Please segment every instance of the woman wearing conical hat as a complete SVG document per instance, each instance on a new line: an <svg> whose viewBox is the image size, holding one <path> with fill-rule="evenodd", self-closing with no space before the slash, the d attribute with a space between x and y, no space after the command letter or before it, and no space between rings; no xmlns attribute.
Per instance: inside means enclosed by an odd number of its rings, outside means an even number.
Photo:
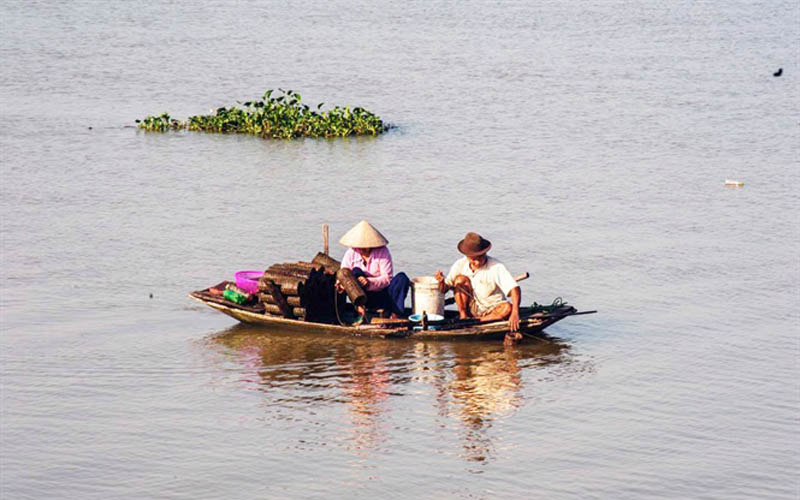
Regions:
<svg viewBox="0 0 800 500"><path fill-rule="evenodd" d="M367 309L382 309L394 319L404 314L404 302L410 286L410 279L402 272L394 275L392 258L387 246L388 240L366 220L362 221L348 231L340 240L340 244L349 247L342 259L341 267L350 269L367 295L366 307L360 305L357 309L362 318L366 319Z"/></svg>

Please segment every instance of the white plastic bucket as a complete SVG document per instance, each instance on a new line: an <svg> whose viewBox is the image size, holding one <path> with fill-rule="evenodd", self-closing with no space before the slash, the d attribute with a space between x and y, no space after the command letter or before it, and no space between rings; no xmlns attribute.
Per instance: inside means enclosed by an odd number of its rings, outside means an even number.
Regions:
<svg viewBox="0 0 800 500"><path fill-rule="evenodd" d="M434 277L430 276L420 276L412 279L412 304L413 314L421 314L423 313L444 315L445 298L443 293L438 290L438 283Z"/></svg>

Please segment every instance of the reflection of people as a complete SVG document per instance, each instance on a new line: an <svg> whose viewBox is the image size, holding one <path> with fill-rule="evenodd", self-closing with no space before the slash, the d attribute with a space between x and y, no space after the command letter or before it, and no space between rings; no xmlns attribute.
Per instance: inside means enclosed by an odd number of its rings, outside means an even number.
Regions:
<svg viewBox="0 0 800 500"><path fill-rule="evenodd" d="M451 400L444 405L447 414L456 418L463 424L463 443L464 457L470 462L483 462L493 455L494 445L487 431L495 419L508 415L520 407L522 402L522 382L521 369L518 363L521 352L508 346L501 351L485 351L476 346L464 345L453 345L452 369L453 377L444 387L442 393L448 395Z"/></svg>
<svg viewBox="0 0 800 500"><path fill-rule="evenodd" d="M505 347L502 351L489 352L477 357L464 358L456 357L453 369L455 376L452 387L454 398L462 403L464 407L464 416L471 420L485 418L498 415L516 408L520 400L521 371L518 365L518 353L512 348Z"/></svg>
<svg viewBox="0 0 800 500"><path fill-rule="evenodd" d="M341 382L351 421L351 429L353 450L360 454L365 454L377 448L382 441L381 417L387 409L385 403L390 395L390 372L382 355L380 347L373 343L372 345L358 345L344 357L341 352L334 356L338 364L345 368L347 375Z"/></svg>
<svg viewBox="0 0 800 500"><path fill-rule="evenodd" d="M539 387L554 378L581 376L594 367L583 363L576 363L568 354L569 346L556 342L542 342L488 350L485 344L476 342L376 342L372 339L309 334L301 330L279 329L268 331L246 324L237 324L206 339L216 355L206 358L221 375L214 383L225 384L234 381L224 367L235 364L235 382L256 389L270 418L289 419L302 423L309 422L311 435L323 440L330 440L330 411L341 412L347 418L335 424L345 437L335 440L357 455L364 457L380 451L391 440L388 433L399 414L404 419L410 411L415 418L442 417L438 422L447 431L455 430L462 447L460 455L470 463L484 463L503 450L495 445L496 433L524 403L526 397L535 397ZM331 410L319 412L320 404Z"/></svg>
<svg viewBox="0 0 800 500"><path fill-rule="evenodd" d="M484 321L496 321L508 319L511 332L517 332L519 328L519 308L521 297L520 288L505 266L499 261L487 255L491 247L491 243L476 233L470 231L459 243L457 247L464 256L453 264L446 278L441 271L437 271L436 276L440 291L445 292L452 287L461 320L471 316ZM506 299L506 294L512 298L510 304ZM516 333L517 339L522 336Z"/></svg>
<svg viewBox="0 0 800 500"><path fill-rule="evenodd" d="M393 266L392 257L387 247L388 240L367 221L363 220L351 229L339 240L342 245L349 247L343 256L341 267L351 270L366 293L367 299L366 306L357 306L357 312L365 319L367 309L382 309L393 318L403 315L405 299L410 286L410 281L404 272L393 275Z"/></svg>

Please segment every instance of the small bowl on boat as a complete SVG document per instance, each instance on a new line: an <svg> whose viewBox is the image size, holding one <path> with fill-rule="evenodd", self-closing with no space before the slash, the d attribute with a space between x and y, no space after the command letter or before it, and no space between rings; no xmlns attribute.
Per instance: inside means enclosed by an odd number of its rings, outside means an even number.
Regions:
<svg viewBox="0 0 800 500"><path fill-rule="evenodd" d="M258 292L258 280L263 276L264 272L262 271L240 271L235 273L235 281L237 286L248 293L254 293Z"/></svg>
<svg viewBox="0 0 800 500"><path fill-rule="evenodd" d="M427 316L429 324L430 323L443 321L445 319L444 316L436 314L428 314ZM410 315L408 319L413 322L421 322L423 314L414 314Z"/></svg>

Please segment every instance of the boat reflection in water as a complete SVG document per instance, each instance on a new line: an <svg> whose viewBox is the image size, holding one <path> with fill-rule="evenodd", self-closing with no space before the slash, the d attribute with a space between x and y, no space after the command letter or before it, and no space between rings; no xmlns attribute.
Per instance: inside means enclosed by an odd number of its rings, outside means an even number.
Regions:
<svg viewBox="0 0 800 500"><path fill-rule="evenodd" d="M449 429L456 427L466 460L480 462L493 457L494 450L489 429L497 419L513 414L535 390L523 385L541 377L535 372L556 365L568 365L574 361L568 345L555 339L530 341L516 346L506 347L500 342L423 342L410 339L384 340L342 336L325 336L282 330L271 331L239 324L210 337L210 342L220 348L227 361L238 364L238 380L265 394L270 412L278 412L277 419L310 419L329 430L338 423L337 438L356 455L365 456L387 444L394 427L428 429L432 439L437 439L442 427ZM332 439L329 432L324 436L315 436L325 442Z"/></svg>

